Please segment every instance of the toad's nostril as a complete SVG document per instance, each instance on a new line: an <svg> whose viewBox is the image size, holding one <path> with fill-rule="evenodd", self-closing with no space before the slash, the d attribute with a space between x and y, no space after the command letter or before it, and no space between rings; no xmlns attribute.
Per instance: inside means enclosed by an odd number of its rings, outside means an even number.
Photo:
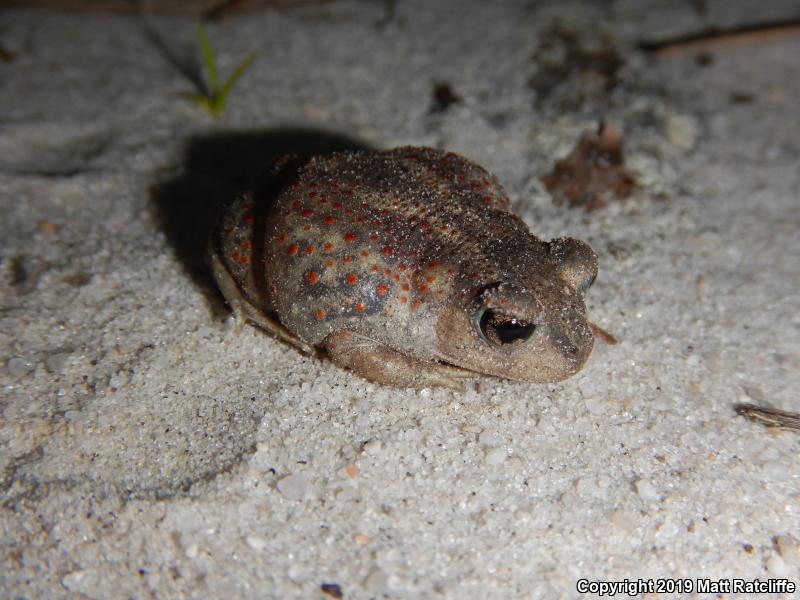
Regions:
<svg viewBox="0 0 800 600"><path fill-rule="evenodd" d="M563 356L572 357L578 356L581 352L581 348L573 342L573 340L563 332L557 331L551 331L550 338L555 346L559 349Z"/></svg>

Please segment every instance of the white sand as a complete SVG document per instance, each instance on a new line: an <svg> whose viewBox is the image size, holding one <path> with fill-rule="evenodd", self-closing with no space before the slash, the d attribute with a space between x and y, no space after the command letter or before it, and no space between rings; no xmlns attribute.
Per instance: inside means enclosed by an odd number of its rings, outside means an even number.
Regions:
<svg viewBox="0 0 800 600"><path fill-rule="evenodd" d="M800 412L800 82L798 37L719 50L706 68L689 56L651 61L629 53L622 86L607 102L560 109L555 101L534 106L532 56L556 14L589 36L601 25L624 40L753 21L752 3L712 2L705 18L678 3L625 1L581 12L580 2L532 9L521 2L399 2L397 18L381 27L382 3L341 2L299 10L247 13L208 28L225 75L252 49L259 59L233 92L225 118L216 122L179 96L192 88L163 57L132 17L11 12L0 15L0 43L17 58L0 66L0 303L0 378L2 382L0 591L7 598L319 598L322 583L339 584L346 598L545 598L578 596L575 581L650 578L788 578L800 584L800 434L777 433L735 415L733 404L751 401ZM616 347L598 343L585 370L558 386L523 385L487 378L469 392L395 390L371 384L324 361L310 359L250 327L235 331L217 296L187 270L203 261L177 252L173 232L159 225L163 198L150 186L179 176L191 136L257 131L269 142L278 128L301 126L337 133L381 147L425 143L461 152L499 174L532 230L546 239L566 234L588 240L599 254L601 275L589 294L591 318L622 340ZM537 179L603 116L624 127L628 162L646 186L641 198L590 214L553 206ZM196 43L191 20L168 18L149 21L180 52ZM223 196L234 186L198 169L190 181L198 198ZM439 115L430 113L433 82L448 82L463 100ZM792 2L771 2L766 16L791 15ZM176 227L191 240L178 248L199 248L186 221ZM752 102L731 102L731 95L747 93Z"/></svg>

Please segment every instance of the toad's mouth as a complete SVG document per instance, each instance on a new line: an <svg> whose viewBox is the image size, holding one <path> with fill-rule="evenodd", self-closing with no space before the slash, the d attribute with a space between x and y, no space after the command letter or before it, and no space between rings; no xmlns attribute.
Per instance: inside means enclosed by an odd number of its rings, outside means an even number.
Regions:
<svg viewBox="0 0 800 600"><path fill-rule="evenodd" d="M449 375L460 378L470 378L482 375L486 375L486 373L466 367L457 365L450 361L439 358L436 361L437 365L448 372Z"/></svg>
<svg viewBox="0 0 800 600"><path fill-rule="evenodd" d="M536 378L523 375L519 376L498 370L494 370L488 367L484 368L479 368L456 364L450 360L442 358L437 358L436 361L439 365L447 370L450 376L465 379L479 377L492 377L514 381L533 383L550 383L560 381L568 376L557 369L541 366L537 369Z"/></svg>

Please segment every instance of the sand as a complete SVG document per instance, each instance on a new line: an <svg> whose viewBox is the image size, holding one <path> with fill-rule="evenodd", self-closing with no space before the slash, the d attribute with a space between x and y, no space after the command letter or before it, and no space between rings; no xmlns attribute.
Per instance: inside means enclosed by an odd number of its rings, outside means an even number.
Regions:
<svg viewBox="0 0 800 600"><path fill-rule="evenodd" d="M207 26L224 77L252 50L258 59L233 90L223 117L216 120L184 97L194 87L175 65L198 54L195 26L190 18L8 10L0 15L0 44L13 58L0 64L0 379L2 383L0 591L14 598L336 598L534 598L579 597L578 581L681 580L696 590L703 580L800 580L800 433L772 430L736 415L734 405L744 401L800 412L800 117L799 36L788 36L710 49L710 64L698 64L695 52L656 57L636 50L636 42L755 22L751 2L708 2L704 13L670 2L557 3L403 1L388 19L384 4L350 1L243 13ZM599 256L600 276L587 296L591 318L621 341L616 346L599 341L584 371L559 385L532 385L482 377L467 392L398 390L371 384L325 360L308 358L250 326L238 329L204 269L203 244L212 208L283 152L428 144L462 153L499 175L517 211L543 239L566 235L588 240ZM633 196L592 212L554 205L539 179L601 120L617 124L624 135L626 165L636 173L641 187ZM609 72L584 65L562 71L564 45L556 21L589 48L603 48L603 33L611 35L622 66ZM794 2L766 2L758 19L797 17ZM433 99L436 85L449 87L452 104Z"/></svg>

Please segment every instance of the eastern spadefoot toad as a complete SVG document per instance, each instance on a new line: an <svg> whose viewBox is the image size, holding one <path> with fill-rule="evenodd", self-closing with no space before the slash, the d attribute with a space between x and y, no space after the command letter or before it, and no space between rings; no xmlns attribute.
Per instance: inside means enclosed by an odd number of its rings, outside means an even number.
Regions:
<svg viewBox="0 0 800 600"><path fill-rule="evenodd" d="M597 256L585 242L565 237L545 242L534 236L522 220L508 211L509 198L496 178L480 166L456 154L423 147L404 147L386 151L351 151L316 157L302 163L287 161L276 172L282 186L272 195L244 194L226 206L211 243L210 262L216 281L238 318L248 320L307 352L324 349L333 362L375 382L404 387L446 386L463 390L462 378L483 374L536 383L557 382L579 371L592 350L593 340L583 296L597 275Z"/></svg>

